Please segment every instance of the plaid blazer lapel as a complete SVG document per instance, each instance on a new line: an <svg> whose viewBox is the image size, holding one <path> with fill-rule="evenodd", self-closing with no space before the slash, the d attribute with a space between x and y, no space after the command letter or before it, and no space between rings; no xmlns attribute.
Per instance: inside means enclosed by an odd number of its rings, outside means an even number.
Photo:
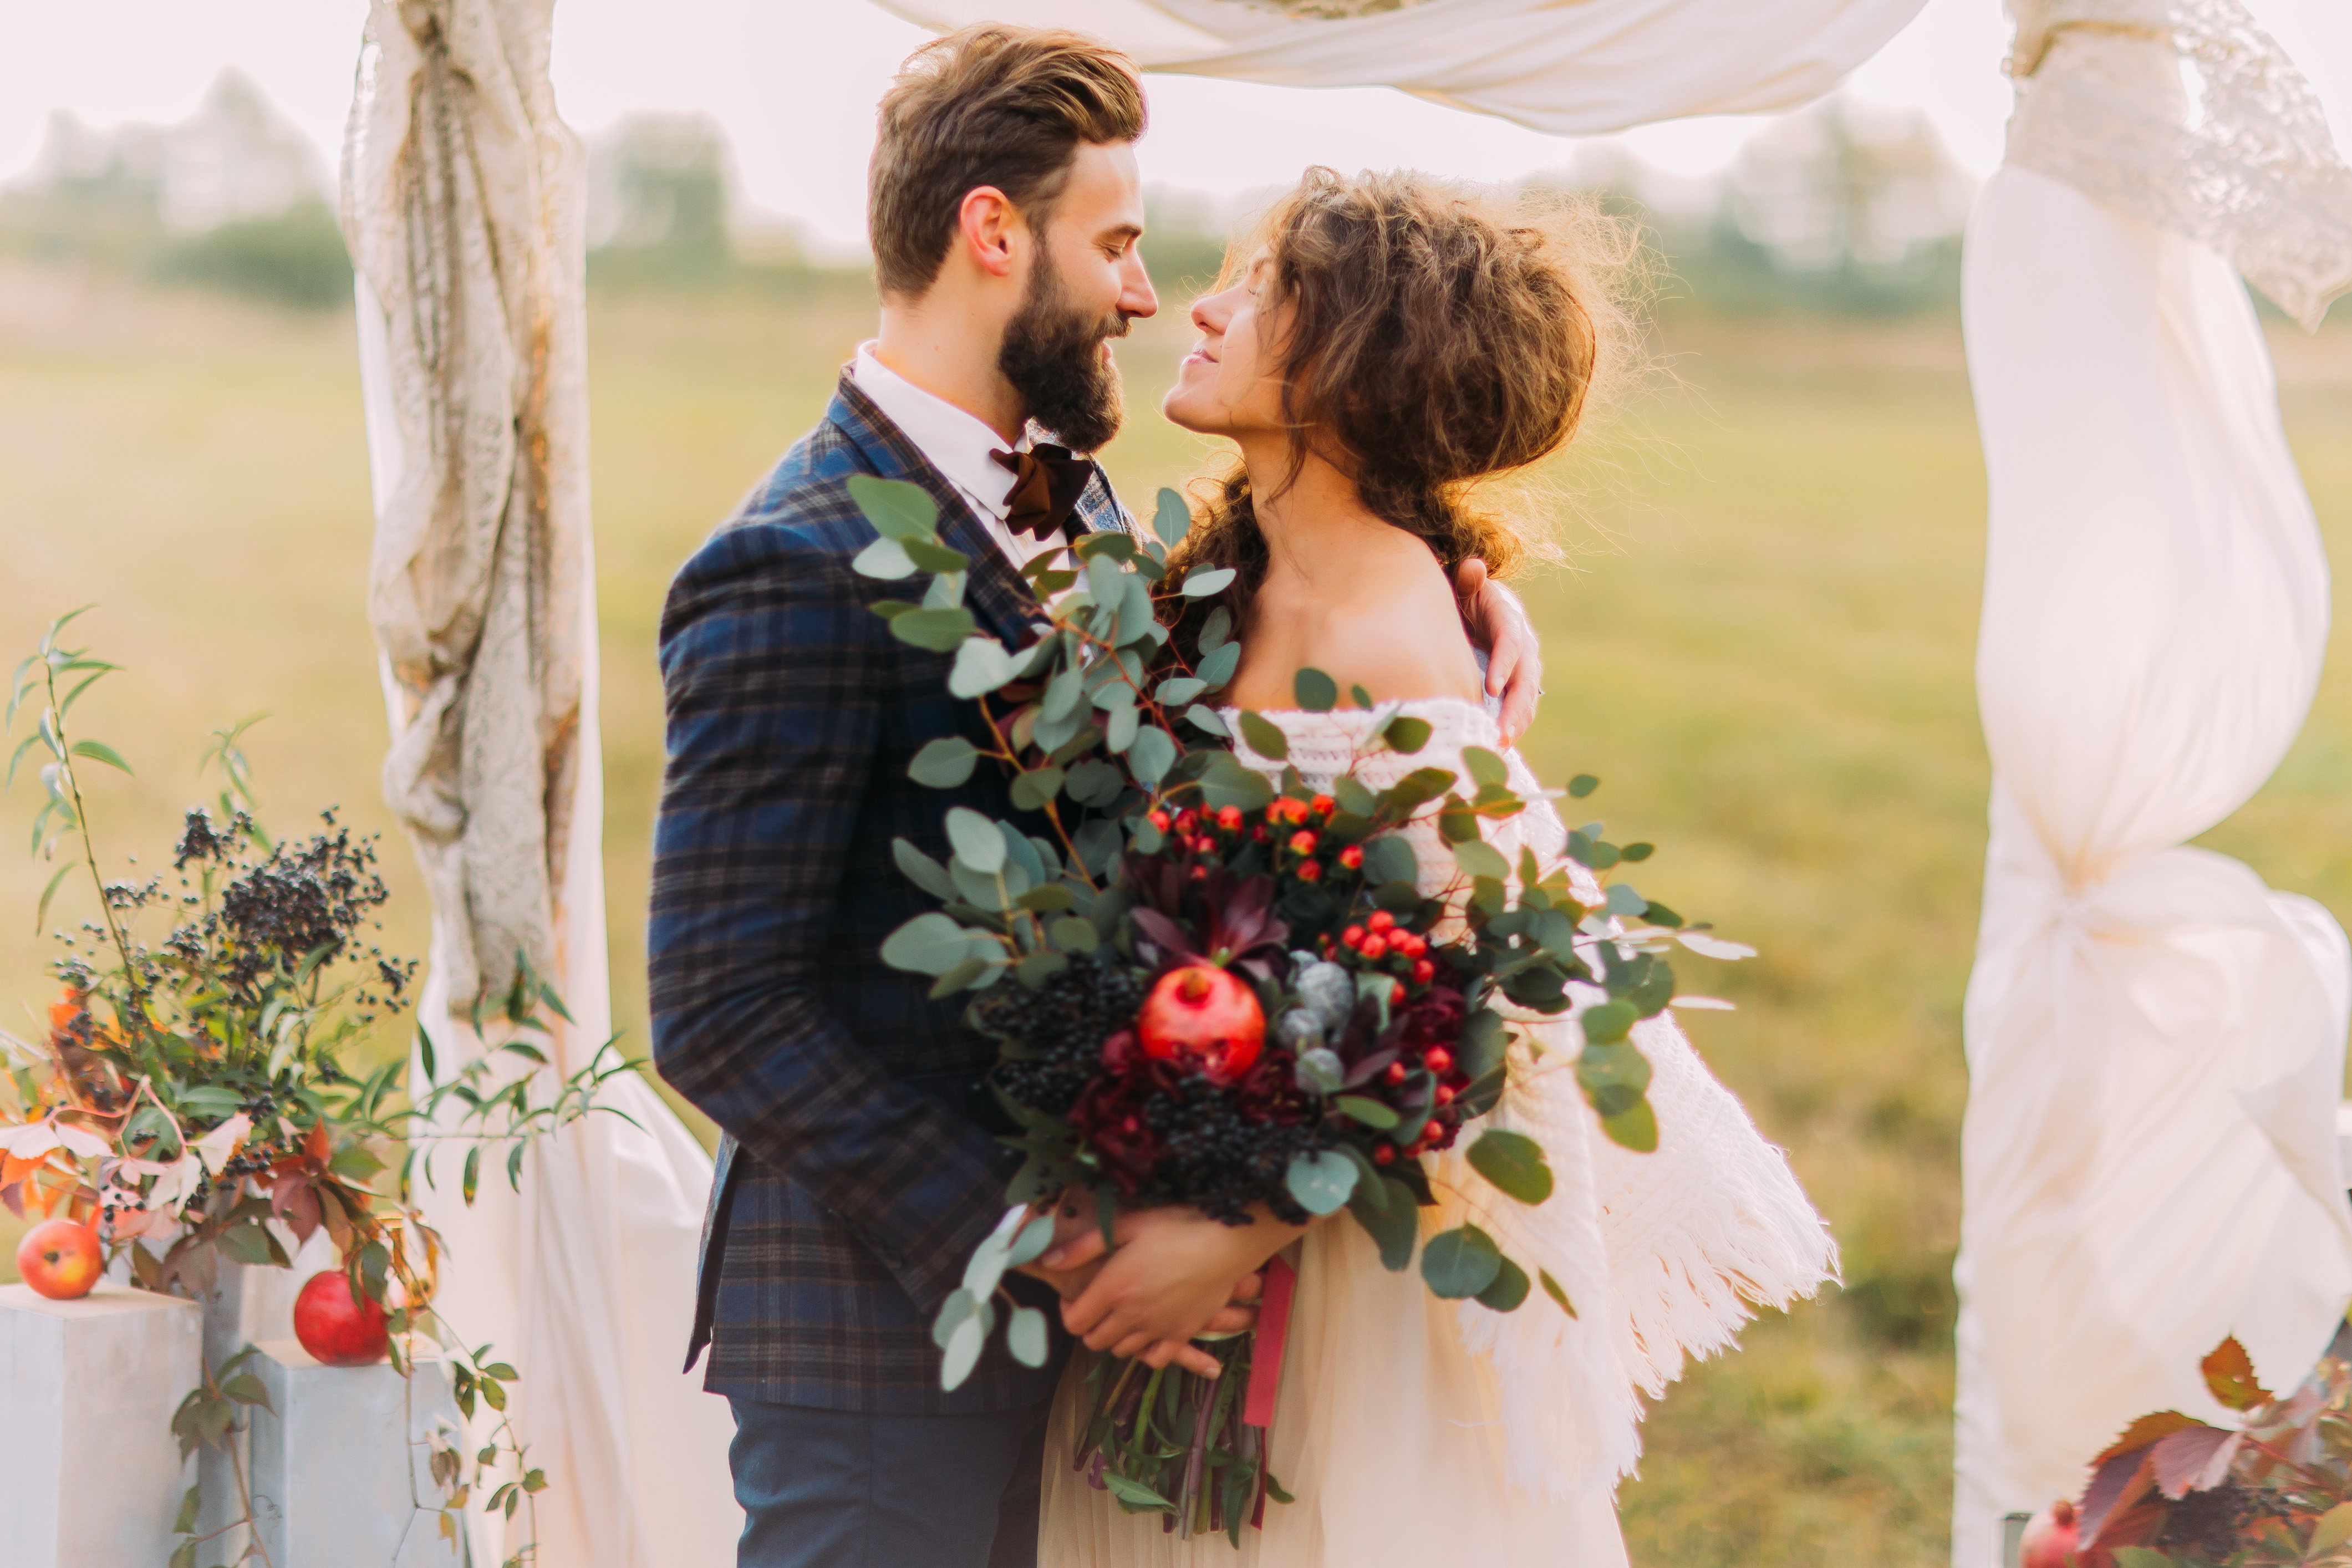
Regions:
<svg viewBox="0 0 2352 1568"><path fill-rule="evenodd" d="M930 494L940 511L939 531L943 542L965 554L972 563L966 574L964 604L982 627L1016 652L1033 640L1029 627L1041 613L1032 592L992 537L965 494L925 458L919 449L845 374L841 379L828 417L861 449L879 477L914 481Z"/></svg>

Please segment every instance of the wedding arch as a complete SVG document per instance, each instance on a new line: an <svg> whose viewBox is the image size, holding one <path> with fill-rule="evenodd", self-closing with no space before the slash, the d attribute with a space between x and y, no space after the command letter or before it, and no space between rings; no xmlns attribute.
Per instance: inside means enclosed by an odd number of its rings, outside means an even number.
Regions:
<svg viewBox="0 0 2352 1568"><path fill-rule="evenodd" d="M2333 1131L2352 994L2352 954L2331 916L2186 841L2238 808L2273 768L2306 717L2327 636L2327 564L2280 424L2267 352L2238 273L2309 327L2352 282L2352 183L2309 88L2239 0L2012 0L2021 100L2007 158L1970 223L1964 317L1992 496L1978 684L1995 776L1983 919L1969 1003L1954 1568L1990 1565L2002 1518L2075 1489L2084 1459L2143 1409L2216 1412L2194 1369L2204 1350L2234 1330L2265 1367L2291 1378L2323 1349L2352 1291L2352 1226ZM566 1070L602 1041L609 1012L601 863L595 619L587 490L580 159L546 75L554 0L373 0L343 160L343 218L355 265L377 536L370 594L394 737L384 779L424 863L436 912L426 1023L445 1074L484 1048L467 1020L478 994L502 993L522 954L567 1000ZM722 1562L736 1523L725 1475L726 1409L677 1370L709 1162L648 1087L622 1079L633 1122L595 1117L533 1154L520 1193L438 1213L464 1259L448 1289L535 1372L517 1421L555 1483L540 1518L545 1561L616 1568ZM1125 47L1148 68L1299 87L1382 86L1560 134L1601 133L1689 115L1788 109L1830 89L1913 19L1920 0L880 0L885 9L938 29L988 18L1084 28Z"/></svg>

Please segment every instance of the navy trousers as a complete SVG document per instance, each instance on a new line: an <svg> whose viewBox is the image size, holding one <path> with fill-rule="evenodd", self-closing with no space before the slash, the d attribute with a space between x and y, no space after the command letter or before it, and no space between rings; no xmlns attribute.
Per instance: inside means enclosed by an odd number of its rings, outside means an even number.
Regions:
<svg viewBox="0 0 2352 1568"><path fill-rule="evenodd" d="M739 1568L1035 1568L1047 1402L1003 1415L880 1416L730 1397L738 1429L730 1451L736 1494L748 1517L739 1549Z"/></svg>

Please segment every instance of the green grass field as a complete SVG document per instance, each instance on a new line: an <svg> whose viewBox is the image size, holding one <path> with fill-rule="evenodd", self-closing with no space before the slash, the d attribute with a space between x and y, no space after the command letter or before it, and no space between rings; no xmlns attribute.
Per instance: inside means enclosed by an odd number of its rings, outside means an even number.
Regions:
<svg viewBox="0 0 2352 1568"><path fill-rule="evenodd" d="M1955 323L1859 324L1675 324L1659 344L1671 374L1589 451L1548 478L1573 563L1524 584L1546 630L1550 696L1528 748L1542 773L1602 774L1595 812L1664 847L1642 886L1764 950L1753 963L1689 976L1743 1007L1700 1022L1700 1046L1793 1158L1844 1247L1847 1289L1751 1330L1744 1350L1688 1377L1653 1416L1642 1477L1623 1495L1634 1560L1644 1568L1937 1563L1944 1556L1951 1394L1949 1258L1956 1236L1960 996L1972 945L1987 773L1969 689L1984 488ZM196 296L139 295L51 274L0 273L0 648L10 665L56 612L95 600L84 635L131 671L85 703L86 721L140 769L97 782L106 852L163 861L209 728L268 709L251 741L264 800L281 833L332 802L364 826L388 826L375 784L383 731L362 601L370 523L349 318L277 315ZM643 1049L642 909L662 737L652 638L669 573L820 409L835 369L867 326L867 302L850 288L793 299L599 299L591 320L615 1000L632 1047ZM2209 842L2352 916L2352 652L2338 653L2308 731L2268 789ZM2333 546L2352 550L2352 330L2280 343L2288 419ZM0 1026L24 1033L48 995L47 947L30 932L41 875L20 856L37 784L0 801ZM1138 410L1110 464L1131 500L1194 471L1202 450L1151 412L1186 334L1166 320L1121 350ZM394 946L421 952L424 919L404 844L387 837ZM51 924L92 912L77 890Z"/></svg>

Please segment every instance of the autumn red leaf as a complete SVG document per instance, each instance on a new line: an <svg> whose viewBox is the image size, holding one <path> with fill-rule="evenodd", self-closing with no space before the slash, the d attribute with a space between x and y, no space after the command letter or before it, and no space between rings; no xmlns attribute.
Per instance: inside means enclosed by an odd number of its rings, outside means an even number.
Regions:
<svg viewBox="0 0 2352 1568"><path fill-rule="evenodd" d="M2115 1440L2092 1459L2092 1465L2096 1468L2123 1454L2148 1447L2172 1433L2205 1424L2177 1411L2161 1411L2138 1417Z"/></svg>
<svg viewBox="0 0 2352 1568"><path fill-rule="evenodd" d="M2163 1436L2150 1450L2150 1461L2158 1488L2166 1498L2178 1500L2192 1490L2210 1490L2228 1478L2231 1463L2244 1440L2243 1435L2201 1424Z"/></svg>
<svg viewBox="0 0 2352 1568"><path fill-rule="evenodd" d="M2233 1336L2226 1339L2200 1363L2209 1390L2222 1405L2234 1410L2247 1411L2272 1401L2274 1396L2259 1383L2246 1351Z"/></svg>

